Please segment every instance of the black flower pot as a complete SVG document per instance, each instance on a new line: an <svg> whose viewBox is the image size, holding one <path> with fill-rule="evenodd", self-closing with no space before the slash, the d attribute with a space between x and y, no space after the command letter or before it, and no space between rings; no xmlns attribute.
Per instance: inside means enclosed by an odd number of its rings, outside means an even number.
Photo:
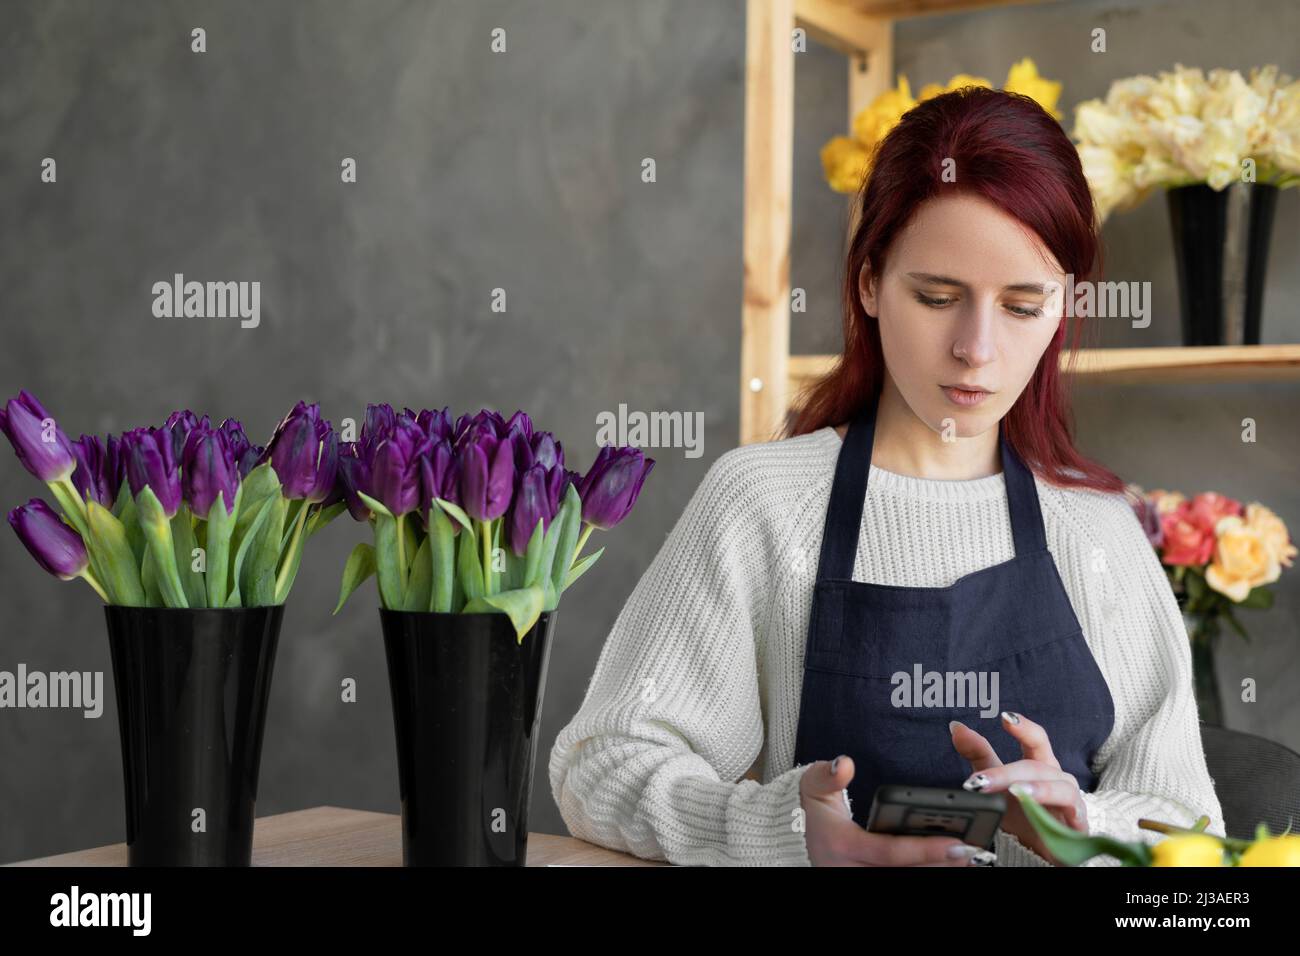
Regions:
<svg viewBox="0 0 1300 956"><path fill-rule="evenodd" d="M1260 326L1268 253L1279 187L1261 183L1234 183L1218 191L1203 183L1168 189L1167 194L1179 288L1180 308L1184 346L1260 344Z"/></svg>
<svg viewBox="0 0 1300 956"><path fill-rule="evenodd" d="M556 612L545 612L520 642L506 614L405 612L380 609L396 730L404 866L525 866L529 801L540 730L543 694Z"/></svg>
<svg viewBox="0 0 1300 956"><path fill-rule="evenodd" d="M246 866L251 864L255 801L267 704L284 606L225 609L166 609L107 605L106 610L123 758L128 853L130 866Z"/></svg>

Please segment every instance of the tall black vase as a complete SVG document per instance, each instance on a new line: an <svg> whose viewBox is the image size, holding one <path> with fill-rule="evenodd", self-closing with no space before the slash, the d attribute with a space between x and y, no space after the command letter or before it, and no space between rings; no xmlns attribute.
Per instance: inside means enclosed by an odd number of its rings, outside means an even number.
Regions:
<svg viewBox="0 0 1300 956"><path fill-rule="evenodd" d="M1217 191L1205 184L1187 185L1166 190L1179 287L1180 309L1184 346L1260 344L1260 324L1270 239L1279 187L1267 184L1238 182Z"/></svg>
<svg viewBox="0 0 1300 956"><path fill-rule="evenodd" d="M130 866L247 866L251 864L254 811L267 704L284 606L224 609L166 609L107 605L106 612L119 719L124 775L128 854Z"/></svg>
<svg viewBox="0 0 1300 956"><path fill-rule="evenodd" d="M523 866L526 862L529 800L540 731L542 704L556 611L545 612L519 642L509 617L500 613L444 613L380 610L396 731L404 866Z"/></svg>

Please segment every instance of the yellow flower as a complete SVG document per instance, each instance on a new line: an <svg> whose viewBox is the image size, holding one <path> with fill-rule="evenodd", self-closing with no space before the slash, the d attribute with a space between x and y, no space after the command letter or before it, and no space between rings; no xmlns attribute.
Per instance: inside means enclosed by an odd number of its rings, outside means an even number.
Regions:
<svg viewBox="0 0 1300 956"><path fill-rule="evenodd" d="M1010 68L1004 88L1008 92L1023 94L1034 100L1059 122L1063 114L1056 107L1062 88L1062 83L1048 80L1040 76L1035 63L1031 58L1026 57Z"/></svg>
<svg viewBox="0 0 1300 956"><path fill-rule="evenodd" d="M1215 590L1237 602L1244 600L1252 588L1274 582L1280 577L1280 566L1277 554L1271 550L1258 529L1247 525L1240 516L1231 515L1218 520L1215 526L1216 543L1212 560L1205 572L1206 582Z"/></svg>
<svg viewBox="0 0 1300 956"><path fill-rule="evenodd" d="M1262 839L1251 844L1241 856L1238 865L1244 867L1293 867L1300 866L1300 835L1290 834Z"/></svg>
<svg viewBox="0 0 1300 956"><path fill-rule="evenodd" d="M1291 544L1288 530L1284 522L1272 511L1258 502L1247 504L1245 511L1245 524L1256 530L1266 545L1282 566L1291 567L1293 558L1297 555L1297 547Z"/></svg>
<svg viewBox="0 0 1300 956"><path fill-rule="evenodd" d="M1185 495L1177 491L1167 491L1163 489L1154 489L1148 495L1155 503L1157 511L1161 515L1176 511L1179 505L1183 503L1186 499Z"/></svg>
<svg viewBox="0 0 1300 956"><path fill-rule="evenodd" d="M882 140L908 110L917 104L912 95L906 77L900 74L897 87L881 94L873 102L858 113L853 122L853 135L868 151Z"/></svg>
<svg viewBox="0 0 1300 956"><path fill-rule="evenodd" d="M1161 867L1206 867L1223 866L1223 844L1214 836L1207 834L1172 835L1152 846L1152 866Z"/></svg>
<svg viewBox="0 0 1300 956"><path fill-rule="evenodd" d="M870 155L860 142L849 137L839 136L829 141L820 152L825 178L835 191L843 193L856 193L870 169Z"/></svg>

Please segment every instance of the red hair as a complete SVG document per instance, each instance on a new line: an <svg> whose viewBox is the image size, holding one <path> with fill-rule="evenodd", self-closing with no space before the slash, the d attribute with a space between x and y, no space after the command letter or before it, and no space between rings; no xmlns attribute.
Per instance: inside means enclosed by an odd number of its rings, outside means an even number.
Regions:
<svg viewBox="0 0 1300 956"><path fill-rule="evenodd" d="M1056 120L1029 97L973 85L933 97L911 108L876 148L870 172L855 201L861 214L848 249L842 287L844 349L832 371L800 393L804 398L785 432L790 437L849 421L880 392L884 379L884 363L877 318L865 314L857 283L864 264L871 263L875 275L883 275L889 245L923 202L936 196L965 193L985 198L1032 231L1078 285L1100 271L1101 251L1092 197L1077 151ZM1103 466L1081 456L1073 446L1073 423L1058 360L1069 320L1062 321L1026 387L1004 418L1007 440L1027 466L1052 484L1122 492L1125 481ZM1085 324L1076 317L1069 360L1072 370ZM944 182L945 160L955 161L956 182Z"/></svg>

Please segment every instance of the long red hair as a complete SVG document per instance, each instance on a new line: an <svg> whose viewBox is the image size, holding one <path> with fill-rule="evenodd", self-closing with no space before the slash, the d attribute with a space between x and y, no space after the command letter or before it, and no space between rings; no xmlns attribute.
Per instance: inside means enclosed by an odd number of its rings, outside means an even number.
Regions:
<svg viewBox="0 0 1300 956"><path fill-rule="evenodd" d="M860 214L846 257L842 291L843 351L831 372L802 391L803 399L784 432L788 438L851 420L882 389L884 365L877 318L865 314L857 284L863 265L870 262L876 275L884 273L887 250L921 203L933 197L955 193L975 194L989 201L1033 231L1077 285L1101 271L1101 250L1091 193L1076 149L1057 121L1033 100L1018 94L971 86L929 98L910 109L877 147L870 171L855 199ZM1005 417L1006 438L1025 464L1050 483L1113 492L1122 491L1125 483L1118 475L1079 454L1073 444L1073 423L1059 359L1069 320L1062 321L1029 382ZM1086 323L1075 317L1068 363L1074 367ZM946 159L955 161L956 182L943 181Z"/></svg>

